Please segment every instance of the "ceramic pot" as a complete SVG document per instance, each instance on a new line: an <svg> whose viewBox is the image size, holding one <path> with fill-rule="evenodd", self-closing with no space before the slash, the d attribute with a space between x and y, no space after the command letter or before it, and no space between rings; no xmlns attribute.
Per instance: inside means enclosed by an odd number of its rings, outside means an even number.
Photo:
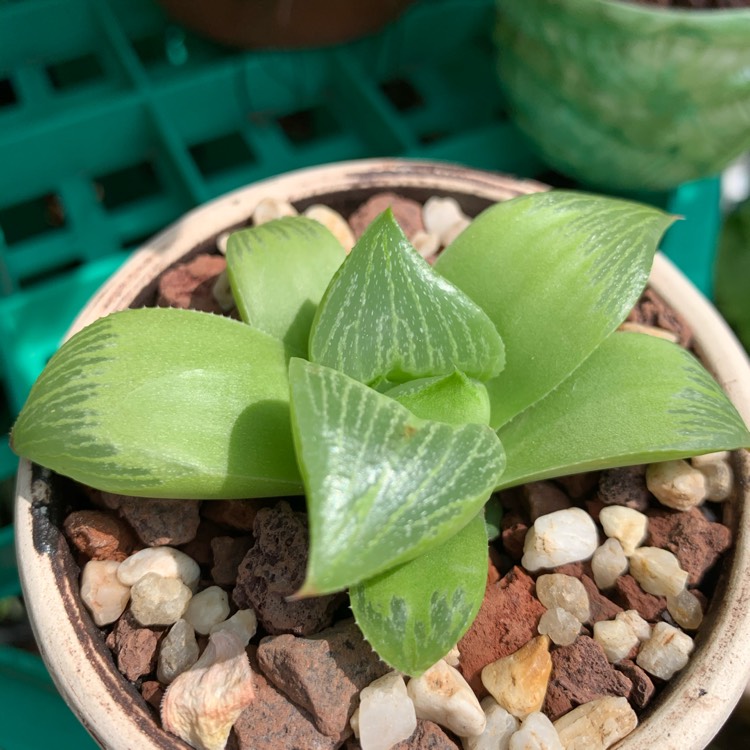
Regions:
<svg viewBox="0 0 750 750"><path fill-rule="evenodd" d="M701 11L658 7L621 0L529 0L498 3L499 74L514 120L550 166L586 184L612 189L667 190L683 182L715 174L750 146L750 8Z"/></svg>
<svg viewBox="0 0 750 750"><path fill-rule="evenodd" d="M60 691L92 735L104 748L151 750L184 747L180 741L160 730L139 694L117 671L102 635L90 618L78 595L78 570L59 527L66 511L65 480L24 460L20 463L16 512L16 534L20 575L26 601L41 653ZM299 171L241 189L195 210L149 242L95 296L75 321L71 334L106 313L146 301L153 293L157 276L174 262L215 246L217 236L228 229L245 225L259 199L271 196L289 200L299 208L318 202L329 204L346 216L372 193L388 189L422 201L433 195L454 196L468 215L474 215L493 202L544 189L542 185L449 165L398 160L367 160ZM620 745L623 750L703 748L727 717L743 689L750 664L750 585L747 574L750 565L750 454L740 450L733 455L738 491L729 505L736 542L689 664L668 686L645 721ZM656 257L651 286L692 326L700 353L745 418L750 423L750 367L744 353L716 311L664 257Z"/></svg>

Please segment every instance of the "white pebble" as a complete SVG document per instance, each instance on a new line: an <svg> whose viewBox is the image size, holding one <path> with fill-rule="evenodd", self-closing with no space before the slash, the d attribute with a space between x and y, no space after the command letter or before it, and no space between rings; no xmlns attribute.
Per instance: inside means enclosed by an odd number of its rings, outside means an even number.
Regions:
<svg viewBox="0 0 750 750"><path fill-rule="evenodd" d="M610 537L594 552L591 562L592 571L596 585L601 590L606 590L613 587L618 577L626 573L628 569L628 560L621 543L617 538Z"/></svg>
<svg viewBox="0 0 750 750"><path fill-rule="evenodd" d="M681 591L678 595L674 596L669 595L666 597L667 601L667 608L670 614L678 625L687 630L697 630L703 619L703 613L700 601L697 598L691 591L686 588Z"/></svg>
<svg viewBox="0 0 750 750"><path fill-rule="evenodd" d="M235 303L226 269L216 278L212 288L212 294L214 298L224 312L228 312L235 307Z"/></svg>
<svg viewBox="0 0 750 750"><path fill-rule="evenodd" d="M394 745L409 738L414 732L417 726L415 708L409 696L402 676L394 671L376 680L362 690L360 694L360 703L356 721L354 722L362 750L388 750Z"/></svg>
<svg viewBox="0 0 750 750"><path fill-rule="evenodd" d="M541 616L538 627L538 633L544 635L548 635L552 642L559 646L568 646L575 642L581 630L581 622L568 612L560 607L549 609Z"/></svg>
<svg viewBox="0 0 750 750"><path fill-rule="evenodd" d="M617 613L614 620L626 623L635 635L640 643L647 641L651 636L651 624L643 618L637 610L632 609Z"/></svg>
<svg viewBox="0 0 750 750"><path fill-rule="evenodd" d="M649 673L666 681L686 665L694 646L692 638L678 629L664 622L660 622L654 625L651 638L642 645L636 661L639 666Z"/></svg>
<svg viewBox="0 0 750 750"><path fill-rule="evenodd" d="M440 239L443 245L447 247L449 245L471 224L471 220L467 217L463 217L457 221L446 230L442 234Z"/></svg>
<svg viewBox="0 0 750 750"><path fill-rule="evenodd" d="M464 678L457 670L441 660L431 667L420 676L410 680L407 687L408 693L415 706L417 717L435 722L462 737L479 735L484 731L486 720L484 713L474 693Z"/></svg>
<svg viewBox="0 0 750 750"><path fill-rule="evenodd" d="M684 460L680 459L652 464L647 467L646 476L648 490L664 505L677 510L684 511L701 504L707 496L706 479L703 473Z"/></svg>
<svg viewBox="0 0 750 750"><path fill-rule="evenodd" d="M426 201L422 209L423 222L427 231L438 236L441 244L445 245L444 236L459 222L469 220L455 199L433 196Z"/></svg>
<svg viewBox="0 0 750 750"><path fill-rule="evenodd" d="M184 619L179 619L171 628L160 644L157 668L157 679L164 684L169 684L180 674L194 665L199 658L200 652L192 625Z"/></svg>
<svg viewBox="0 0 750 750"><path fill-rule="evenodd" d="M554 726L547 716L540 712L529 715L523 722L521 728L510 738L509 750L565 750Z"/></svg>
<svg viewBox="0 0 750 750"><path fill-rule="evenodd" d="M548 609L559 607L573 615L578 621L582 623L588 620L590 613L590 604L588 594L582 582L573 576L557 573L540 575L536 582L536 592L538 600Z"/></svg>
<svg viewBox="0 0 750 750"><path fill-rule="evenodd" d="M257 616L253 609L245 609L239 610L231 617L213 626L210 630L210 634L222 630L228 630L234 633L243 643L246 648L250 640L255 634L257 630Z"/></svg>
<svg viewBox="0 0 750 750"><path fill-rule="evenodd" d="M457 668L460 662L460 654L457 644L442 658L449 666Z"/></svg>
<svg viewBox="0 0 750 750"><path fill-rule="evenodd" d="M118 578L122 584L131 586L148 573L153 573L166 578L178 578L194 591L200 578L200 568L194 560L184 553L174 548L166 546L159 546L146 548L135 553L122 562L117 572Z"/></svg>
<svg viewBox="0 0 750 750"><path fill-rule="evenodd" d="M285 200L269 197L261 200L256 206L252 214L252 221L255 226L260 225L272 220L289 216L295 216L299 214L292 204Z"/></svg>
<svg viewBox="0 0 750 750"><path fill-rule="evenodd" d="M535 571L544 568L552 568L569 563L589 559L599 544L596 525L590 515L579 508L567 508L538 517L525 536L522 566L529 571Z"/></svg>
<svg viewBox="0 0 750 750"><path fill-rule="evenodd" d="M173 624L184 615L192 594L191 590L178 578L166 578L154 573L147 573L134 584L131 589L131 611L136 620L143 626L164 626Z"/></svg>
<svg viewBox="0 0 750 750"><path fill-rule="evenodd" d="M696 456L691 459L692 466L700 471L704 476L706 484L706 499L716 502L721 502L729 499L732 494L734 486L734 475L729 460L729 451L724 451Z"/></svg>
<svg viewBox="0 0 750 750"><path fill-rule="evenodd" d="M510 738L518 730L519 721L496 702L492 696L487 696L480 703L486 717L486 726L481 735L470 737L465 737L461 739L464 750L508 750Z"/></svg>
<svg viewBox="0 0 750 750"><path fill-rule="evenodd" d="M325 205L319 204L315 204L308 207L304 212L306 217L316 221L328 229L336 238L348 254L355 244L355 237L348 223L340 213Z"/></svg>
<svg viewBox="0 0 750 750"><path fill-rule="evenodd" d="M430 258L437 252L440 247L440 239L437 235L418 230L411 239L413 246L422 257L426 259Z"/></svg>
<svg viewBox="0 0 750 750"><path fill-rule="evenodd" d="M639 722L637 716L625 697L604 697L580 705L557 720L554 724L565 750L606 750L634 730Z"/></svg>
<svg viewBox="0 0 750 750"><path fill-rule="evenodd" d="M183 617L190 623L198 634L207 635L214 626L226 620L230 612L227 592L218 586L211 586L193 596Z"/></svg>
<svg viewBox="0 0 750 750"><path fill-rule="evenodd" d="M217 248L222 255L226 256L227 250L228 240L232 232L227 231L220 233L217 237L216 244Z"/></svg>
<svg viewBox="0 0 750 750"><path fill-rule="evenodd" d="M594 640L601 646L609 662L616 663L627 657L630 653L639 643L639 639L628 623L622 620L600 621L594 624L593 633Z"/></svg>
<svg viewBox="0 0 750 750"><path fill-rule="evenodd" d="M640 547L630 557L630 573L646 592L657 596L678 595L687 584L688 573L682 569L676 556L670 551L655 547Z"/></svg>
<svg viewBox="0 0 750 750"><path fill-rule="evenodd" d="M634 509L619 505L610 505L601 509L599 516L599 520L607 537L614 538L619 541L626 556L630 556L642 543L647 536L648 520L646 515Z"/></svg>
<svg viewBox="0 0 750 750"><path fill-rule="evenodd" d="M130 597L130 587L123 584L118 579L117 572L121 562L112 560L90 560L84 567L82 574L80 590L81 598L91 614L96 625L103 626L115 622L123 613Z"/></svg>

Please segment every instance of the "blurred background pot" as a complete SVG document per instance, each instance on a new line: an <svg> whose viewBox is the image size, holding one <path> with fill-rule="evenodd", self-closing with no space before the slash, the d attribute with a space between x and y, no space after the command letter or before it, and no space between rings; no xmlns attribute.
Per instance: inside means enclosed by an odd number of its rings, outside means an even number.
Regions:
<svg viewBox="0 0 750 750"><path fill-rule="evenodd" d="M498 32L500 78L515 121L547 162L561 172L590 185L620 190L635 189L659 190L717 173L750 146L750 9L687 10L619 0L525 0L521 2L500 2Z"/></svg>

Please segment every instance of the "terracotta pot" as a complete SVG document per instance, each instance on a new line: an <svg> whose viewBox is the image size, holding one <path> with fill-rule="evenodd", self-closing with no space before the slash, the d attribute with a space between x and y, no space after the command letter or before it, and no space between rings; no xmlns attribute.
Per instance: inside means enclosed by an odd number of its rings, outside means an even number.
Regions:
<svg viewBox="0 0 750 750"><path fill-rule="evenodd" d="M59 527L65 513L65 481L24 460L20 463L16 517L16 534L20 573L27 605L42 655L60 691L101 746L115 750L185 747L157 726L139 694L117 671L99 629L94 626L78 595L78 570ZM268 195L288 199L300 208L314 202L325 202L347 215L369 195L385 188L422 201L432 195L454 196L470 216L496 201L543 189L542 185L448 165L396 160L369 160L304 170L243 188L194 211L149 242L96 295L75 322L71 333L109 312L146 299L159 273L183 257L213 246L220 232L245 224L258 200ZM750 664L750 580L747 574L750 564L750 454L740 450L733 456L739 492L729 507L737 541L688 665L668 686L644 722L619 746L624 750L703 748L723 723L742 692ZM744 416L750 423L750 367L744 353L716 311L664 257L656 257L651 286L692 325L702 357Z"/></svg>
<svg viewBox="0 0 750 750"><path fill-rule="evenodd" d="M282 48L317 47L346 42L374 32L399 15L413 0L380 0L361 2L346 0L158 0L175 20L211 39L231 46L253 48Z"/></svg>

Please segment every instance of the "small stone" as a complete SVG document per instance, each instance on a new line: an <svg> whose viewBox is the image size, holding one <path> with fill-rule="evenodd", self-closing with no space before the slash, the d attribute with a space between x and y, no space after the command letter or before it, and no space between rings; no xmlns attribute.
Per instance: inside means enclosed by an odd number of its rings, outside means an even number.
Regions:
<svg viewBox="0 0 750 750"><path fill-rule="evenodd" d="M705 500L707 492L706 479L702 472L694 468L686 461L681 459L652 464L648 466L646 474L647 485L652 494L665 506L678 510L684 511L699 505Z"/></svg>
<svg viewBox="0 0 750 750"><path fill-rule="evenodd" d="M703 612L701 603L695 595L688 589L683 589L680 593L675 596L667 595L667 610L678 625L685 630L697 630L703 619Z"/></svg>
<svg viewBox="0 0 750 750"><path fill-rule="evenodd" d="M210 255L205 253L197 256L188 262L179 264L166 270L159 278L158 285L157 306L190 309L220 314L222 310L213 295L213 288L216 278L226 269L226 259L220 255Z"/></svg>
<svg viewBox="0 0 750 750"><path fill-rule="evenodd" d="M207 635L213 627L227 619L230 612L227 593L218 586L211 586L193 596L190 600L183 618L192 625L196 632L202 635Z"/></svg>
<svg viewBox="0 0 750 750"><path fill-rule="evenodd" d="M621 612L616 615L615 620L625 623L634 634L641 644L651 637L651 624L641 616L638 611L632 609Z"/></svg>
<svg viewBox="0 0 750 750"><path fill-rule="evenodd" d="M266 197L259 201L252 213L252 219L253 225L257 226L272 220L290 216L297 216L298 212L291 203L282 199L271 197Z"/></svg>
<svg viewBox="0 0 750 750"><path fill-rule="evenodd" d="M225 313L229 312L236 306L231 287L227 271L226 269L217 276L212 287L212 293L221 310ZM223 253L226 254L226 248Z"/></svg>
<svg viewBox="0 0 750 750"><path fill-rule="evenodd" d="M213 557L213 566L211 570L211 578L218 586L235 586L239 567L254 541L251 536L232 537L226 536L217 536L210 541Z"/></svg>
<svg viewBox="0 0 750 750"><path fill-rule="evenodd" d="M609 598L600 592L593 579L585 574L581 576L581 581L588 595L589 599L590 615L588 620L588 624L593 625L597 622L612 619L623 609Z"/></svg>
<svg viewBox="0 0 750 750"><path fill-rule="evenodd" d="M567 750L574 750L579 747L587 750L606 750L635 729L638 723L637 716L625 697L606 697L579 706L566 715L557 720L554 724L563 747Z"/></svg>
<svg viewBox="0 0 750 750"><path fill-rule="evenodd" d="M486 718L486 726L481 735L462 738L463 750L508 750L511 736L518 730L520 723L517 719L496 702L492 696L487 696L480 702Z"/></svg>
<svg viewBox="0 0 750 750"><path fill-rule="evenodd" d="M213 539L226 534L226 529L206 518L201 518L195 538L190 542L179 547L180 550L194 560L201 568L206 567L212 567L214 560L211 544Z"/></svg>
<svg viewBox="0 0 750 750"><path fill-rule="evenodd" d="M192 595L191 591L179 578L166 578L155 573L147 573L134 584L131 589L131 601L130 610L136 620L143 626L165 626L173 624L184 615Z"/></svg>
<svg viewBox="0 0 750 750"><path fill-rule="evenodd" d="M509 743L509 750L564 750L556 729L548 717L544 713L538 712L529 715L523 722L520 729L511 736Z"/></svg>
<svg viewBox="0 0 750 750"><path fill-rule="evenodd" d="M542 516L553 512L570 508L571 502L567 495L551 481L536 481L523 485L522 492L531 522Z"/></svg>
<svg viewBox="0 0 750 750"><path fill-rule="evenodd" d="M560 607L556 607L549 610L541 617L538 628L539 635L547 635L555 645L564 646L572 644L576 639L580 632L581 628L581 622L568 612Z"/></svg>
<svg viewBox="0 0 750 750"><path fill-rule="evenodd" d="M561 485L569 496L576 499L581 499L590 494L598 484L599 480L600 472L591 471L556 478L556 482Z"/></svg>
<svg viewBox="0 0 750 750"><path fill-rule="evenodd" d="M90 560L84 567L81 578L80 592L81 598L88 609L96 625L103 626L115 622L123 613L130 597L130 587L121 584L117 576L117 571L121 563L115 560Z"/></svg>
<svg viewBox="0 0 750 750"><path fill-rule="evenodd" d="M499 704L515 717L522 719L530 714L541 710L544 700L552 668L549 646L550 640L545 634L533 639L515 653L486 666L482 671L482 683Z"/></svg>
<svg viewBox="0 0 750 750"><path fill-rule="evenodd" d="M347 253L351 251L355 243L355 237L347 221L339 213L328 206L321 204L315 204L308 207L304 212L304 216L318 222L328 229L339 242Z"/></svg>
<svg viewBox="0 0 750 750"><path fill-rule="evenodd" d="M607 539L594 553L591 562L592 571L597 587L603 591L613 587L617 578L628 571L628 561L620 541L613 537Z"/></svg>
<svg viewBox="0 0 750 750"><path fill-rule="evenodd" d="M516 513L511 512L503 515L501 522L501 538L503 549L508 556L514 561L519 562L523 555L524 540L529 529L529 524Z"/></svg>
<svg viewBox="0 0 750 750"><path fill-rule="evenodd" d="M649 704L655 693L655 687L653 682L646 672L630 660L623 660L616 665L617 670L621 672L624 676L631 681L632 687L627 700L638 710L643 710Z"/></svg>
<svg viewBox="0 0 750 750"><path fill-rule="evenodd" d="M600 511L599 518L605 533L608 537L617 539L621 544L625 555L629 556L642 544L646 537L648 526L648 517L639 511L621 505L611 505L605 507Z"/></svg>
<svg viewBox="0 0 750 750"><path fill-rule="evenodd" d="M692 638L678 629L666 623L662 622L656 624L653 629L651 638L643 644L636 660L636 664L652 675L664 680L668 680L686 665L694 646Z"/></svg>
<svg viewBox="0 0 750 750"><path fill-rule="evenodd" d="M391 750L459 750L460 746L457 744L434 722L418 719L417 722L417 728L412 736L392 747Z"/></svg>
<svg viewBox="0 0 750 750"><path fill-rule="evenodd" d="M601 621L594 624L593 631L594 640L600 645L610 663L616 663L628 656L639 643L639 638L626 621L616 620Z"/></svg>
<svg viewBox="0 0 750 750"><path fill-rule="evenodd" d="M422 205L418 202L391 192L383 192L374 195L359 207L349 218L350 225L356 237L359 238L370 223L385 210L390 207L396 220L407 237L412 241L417 233L426 231L422 216Z"/></svg>
<svg viewBox="0 0 750 750"><path fill-rule="evenodd" d="M460 661L460 652L458 646L454 646L443 658L444 661L452 667L458 668Z"/></svg>
<svg viewBox="0 0 750 750"><path fill-rule="evenodd" d="M121 562L131 554L135 545L135 538L132 532L124 522L109 513L97 510L82 510L70 513L66 518L64 524L65 535L79 552L91 560L111 560Z"/></svg>
<svg viewBox="0 0 750 750"><path fill-rule="evenodd" d="M161 642L159 650L157 669L157 677L160 682L166 685L170 683L180 674L193 666L199 657L200 651L192 625L184 619L179 619L171 628Z"/></svg>
<svg viewBox="0 0 750 750"><path fill-rule="evenodd" d="M414 705L408 694L404 679L399 673L391 672L374 681L361 691L357 722L359 739L362 750L389 750L394 745L409 738L418 726Z"/></svg>
<svg viewBox="0 0 750 750"><path fill-rule="evenodd" d="M202 504L201 513L204 518L219 524L244 532L252 532L256 516L262 508L272 507L277 503L267 500L215 500Z"/></svg>
<svg viewBox="0 0 750 750"><path fill-rule="evenodd" d="M698 456L691 458L691 465L703 474L706 482L706 499L716 502L723 502L731 497L734 486L734 475L729 460L729 452L723 451Z"/></svg>
<svg viewBox="0 0 750 750"><path fill-rule="evenodd" d="M246 647L250 640L256 634L257 628L257 619L255 613L249 609L239 610L229 618L216 624L211 628L210 633L211 634L219 630L231 630L243 642Z"/></svg>
<svg viewBox="0 0 750 750"><path fill-rule="evenodd" d="M666 608L666 599L662 596L656 596L645 592L631 575L623 575L618 578L615 584L614 599L626 610L636 610L647 622L657 622Z"/></svg>
<svg viewBox="0 0 750 750"><path fill-rule="evenodd" d="M452 243L471 223L471 220L467 217L462 217L442 233L440 237L441 243L446 247Z"/></svg>
<svg viewBox="0 0 750 750"><path fill-rule="evenodd" d="M165 690L160 682L153 680L147 680L141 683L141 694L146 703L156 710L158 713Z"/></svg>
<svg viewBox="0 0 750 750"><path fill-rule="evenodd" d="M644 512L649 507L650 497L645 479L646 465L637 465L611 469L601 472L598 488L598 499L606 505L620 505Z"/></svg>
<svg viewBox="0 0 750 750"><path fill-rule="evenodd" d="M536 582L536 594L543 605L549 609L559 607L570 613L581 623L586 622L589 618L589 598L585 588L581 581L571 576L558 573L540 575Z"/></svg>
<svg viewBox="0 0 750 750"><path fill-rule="evenodd" d="M630 557L630 573L647 593L659 596L677 595L686 587L688 580L688 573L680 567L677 557L669 551L655 547L643 547L636 550Z"/></svg>
<svg viewBox="0 0 750 750"><path fill-rule="evenodd" d="M219 234L216 239L216 246L218 251L224 256L226 256L227 250L228 239L232 233L231 231L226 231Z"/></svg>
<svg viewBox="0 0 750 750"><path fill-rule="evenodd" d="M130 611L126 611L116 623L111 633L107 636L106 643L116 656L118 670L129 680L134 682L144 676L152 673L156 669L158 647L161 639L164 635L163 631L140 626Z"/></svg>
<svg viewBox="0 0 750 750"><path fill-rule="evenodd" d="M170 547L151 547L139 551L127 558L118 568L117 575L121 583L132 586L148 573L154 573L162 577L171 578L178 578L190 588L196 587L200 576L200 569L196 562L182 552Z"/></svg>
<svg viewBox="0 0 750 750"><path fill-rule="evenodd" d="M417 716L422 719L432 721L462 737L479 735L485 730L486 718L479 702L466 681L458 671L441 660L431 667L418 677L411 679L407 687L408 694L414 704Z"/></svg>
<svg viewBox="0 0 750 750"><path fill-rule="evenodd" d="M418 231L411 239L413 246L424 259L429 259L436 254L440 247L440 239L437 235L422 231Z"/></svg>
<svg viewBox="0 0 750 750"><path fill-rule="evenodd" d="M579 508L572 508L552 512L537 519L526 535L522 565L526 570L535 571L544 568L553 568L557 566L590 558L598 546L598 535L596 526L591 516Z"/></svg>
<svg viewBox="0 0 750 750"><path fill-rule="evenodd" d="M470 221L454 198L433 196L426 201L422 209L422 215L425 227L427 231L438 236L442 245L450 244L445 240L456 236L454 227L458 224L463 224L463 229Z"/></svg>

